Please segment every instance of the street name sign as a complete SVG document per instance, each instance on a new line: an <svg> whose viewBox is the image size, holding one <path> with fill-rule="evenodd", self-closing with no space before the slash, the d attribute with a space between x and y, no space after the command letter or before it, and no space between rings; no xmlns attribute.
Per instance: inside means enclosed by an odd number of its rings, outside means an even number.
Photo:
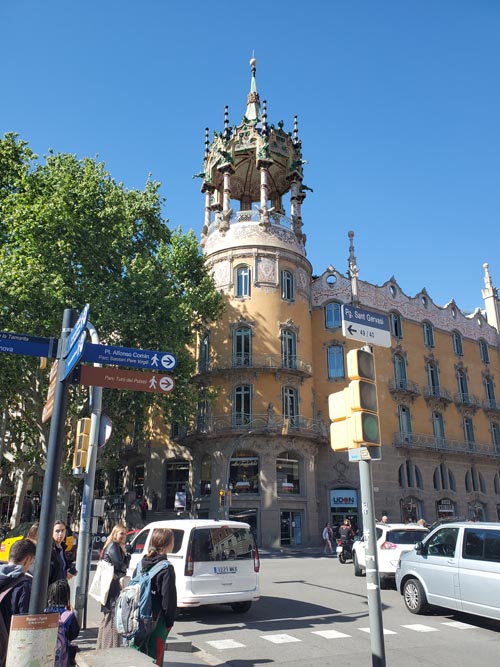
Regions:
<svg viewBox="0 0 500 667"><path fill-rule="evenodd" d="M84 330L87 324L89 315L89 304L86 303L68 337L67 350L66 356L70 356L69 355L72 349L79 339L80 335Z"/></svg>
<svg viewBox="0 0 500 667"><path fill-rule="evenodd" d="M65 361L65 367L63 380L67 378L82 356L86 336L86 332L83 331L75 344L71 348Z"/></svg>
<svg viewBox="0 0 500 667"><path fill-rule="evenodd" d="M341 309L342 315L342 332L346 338L352 339L383 347L391 347L391 337L389 327L389 320L387 316L383 314L373 312L354 306L343 304Z"/></svg>
<svg viewBox="0 0 500 667"><path fill-rule="evenodd" d="M13 354L17 354L40 357L51 357L55 356L52 349L57 350L57 339L33 336L31 335L0 331L0 352Z"/></svg>
<svg viewBox="0 0 500 667"><path fill-rule="evenodd" d="M84 347L82 358L82 362L91 362L106 365L128 366L138 368L160 370L173 370L176 365L176 358L172 353L114 346L87 343Z"/></svg>
<svg viewBox="0 0 500 667"><path fill-rule="evenodd" d="M80 369L79 383L86 386L98 386L107 388L160 393L168 393L172 391L175 385L174 380L170 376L147 372L122 370L118 369L103 368L91 366L82 366Z"/></svg>

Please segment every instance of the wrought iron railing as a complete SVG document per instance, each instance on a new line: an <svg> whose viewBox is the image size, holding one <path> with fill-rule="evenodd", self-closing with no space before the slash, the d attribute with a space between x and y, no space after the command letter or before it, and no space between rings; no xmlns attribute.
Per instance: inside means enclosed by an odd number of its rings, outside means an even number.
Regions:
<svg viewBox="0 0 500 667"><path fill-rule="evenodd" d="M406 379L399 379L389 379L389 390L392 392L405 392L415 394L420 394L420 389L418 384L410 380Z"/></svg>
<svg viewBox="0 0 500 667"><path fill-rule="evenodd" d="M393 434L393 444L397 447L408 447L420 449L434 450L457 454L472 454L500 458L500 449L496 449L492 444L481 443L469 441L452 439L436 436L398 431Z"/></svg>
<svg viewBox="0 0 500 667"><path fill-rule="evenodd" d="M493 410L500 411L500 402L495 399L484 399L483 402L483 408L486 410Z"/></svg>
<svg viewBox="0 0 500 667"><path fill-rule="evenodd" d="M480 399L476 396L467 392L456 392L453 396L453 401L458 405L471 406L476 407L480 407L481 403Z"/></svg>
<svg viewBox="0 0 500 667"><path fill-rule="evenodd" d="M439 386L430 386L423 389L422 393L425 399L440 399L449 402L453 400L451 392Z"/></svg>
<svg viewBox="0 0 500 667"><path fill-rule="evenodd" d="M252 415L244 413L231 413L233 414L215 415L197 420L196 424L186 429L180 436L185 436L204 433L213 435L226 432L234 432L268 434L293 434L318 437L327 439L329 434L327 424L320 418L310 418L299 415L288 417L284 417L273 413Z"/></svg>
<svg viewBox="0 0 500 667"><path fill-rule="evenodd" d="M312 364L299 357L294 355L251 354L224 356L216 357L199 365L199 372L209 372L217 370L226 370L235 368L239 369L243 368L264 369L277 370L281 369L298 371L310 375L312 374Z"/></svg>
<svg viewBox="0 0 500 667"><path fill-rule="evenodd" d="M230 218L230 224L233 224L253 222L259 223L261 219L261 213L256 209L251 210L241 211L233 211L233 212ZM282 213L273 212L269 214L270 224L291 229L292 227L292 223L291 219ZM208 234L209 235L218 229L219 223L217 219L209 225Z"/></svg>

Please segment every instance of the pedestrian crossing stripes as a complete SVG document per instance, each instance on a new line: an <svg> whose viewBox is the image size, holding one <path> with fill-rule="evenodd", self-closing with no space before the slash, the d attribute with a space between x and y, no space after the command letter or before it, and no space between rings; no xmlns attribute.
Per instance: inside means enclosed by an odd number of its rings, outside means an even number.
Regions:
<svg viewBox="0 0 500 667"><path fill-rule="evenodd" d="M421 624L413 624L401 625L400 628L408 631L420 633L438 632L446 628L463 630L468 629L473 629L475 626L459 621L446 621L439 624L446 627L443 628ZM299 638L289 634L268 634L259 636L261 639L276 644L282 644L298 642L303 642L305 638ZM223 640L207 641L206 643L215 649L222 650L241 648L247 648L246 644L230 639ZM310 634L317 635L327 640L346 639L350 639L355 635L335 630L313 630ZM385 628L383 630L385 636L397 635L402 632ZM370 627L364 627L354 630L370 634Z"/></svg>

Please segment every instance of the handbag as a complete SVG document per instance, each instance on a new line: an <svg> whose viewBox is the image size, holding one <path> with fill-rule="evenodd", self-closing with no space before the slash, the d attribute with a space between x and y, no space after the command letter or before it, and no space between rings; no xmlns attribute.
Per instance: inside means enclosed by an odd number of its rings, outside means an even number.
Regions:
<svg viewBox="0 0 500 667"><path fill-rule="evenodd" d="M114 565L102 559L98 562L94 578L88 592L89 595L102 605L105 605L112 580L114 576Z"/></svg>

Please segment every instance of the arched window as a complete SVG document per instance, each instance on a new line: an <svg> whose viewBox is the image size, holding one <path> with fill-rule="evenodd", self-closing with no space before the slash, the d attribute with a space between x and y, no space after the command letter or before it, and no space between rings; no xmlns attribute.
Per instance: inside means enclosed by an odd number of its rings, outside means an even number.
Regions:
<svg viewBox="0 0 500 667"><path fill-rule="evenodd" d="M235 387L234 392L233 415L233 426L241 426L250 425L252 418L252 411L251 407L252 401L252 389L251 385L246 384Z"/></svg>
<svg viewBox="0 0 500 667"><path fill-rule="evenodd" d="M395 384L397 389L403 390L407 389L407 382L406 361L404 357L399 354L394 354L394 362Z"/></svg>
<svg viewBox="0 0 500 667"><path fill-rule="evenodd" d="M232 455L229 464L229 485L234 494L259 493L259 458L254 452L245 450L239 450Z"/></svg>
<svg viewBox="0 0 500 667"><path fill-rule="evenodd" d="M418 488L423 490L423 478L420 469L409 460L406 460L406 462L400 465L398 474L399 484L400 488Z"/></svg>
<svg viewBox="0 0 500 667"><path fill-rule="evenodd" d="M486 403L487 407L492 408L496 408L497 406L496 402L495 389L493 381L491 378L487 377L484 381L485 392L486 398Z"/></svg>
<svg viewBox="0 0 500 667"><path fill-rule="evenodd" d="M236 297L249 297L250 295L251 274L250 267L244 265L236 268Z"/></svg>
<svg viewBox="0 0 500 667"><path fill-rule="evenodd" d="M453 349L455 354L459 356L463 356L463 347L462 338L461 334L457 331L453 331L452 335L453 343Z"/></svg>
<svg viewBox="0 0 500 667"><path fill-rule="evenodd" d="M494 490L495 494L500 495L500 473L498 472L497 472L494 477Z"/></svg>
<svg viewBox="0 0 500 667"><path fill-rule="evenodd" d="M469 449L475 449L475 440L474 425L472 419L469 417L463 417L463 425L464 439Z"/></svg>
<svg viewBox="0 0 500 667"><path fill-rule="evenodd" d="M345 377L343 347L339 345L332 345L328 347L327 354L328 376L329 379L337 379Z"/></svg>
<svg viewBox="0 0 500 667"><path fill-rule="evenodd" d="M199 348L199 357L198 368L200 373L208 372L209 368L210 348L210 341L209 334L205 333L200 339Z"/></svg>
<svg viewBox="0 0 500 667"><path fill-rule="evenodd" d="M489 350L487 342L483 339L482 338L479 342L480 358L483 363L489 363L490 361L489 354Z"/></svg>
<svg viewBox="0 0 500 667"><path fill-rule="evenodd" d="M281 270L281 296L283 300L290 301L294 301L295 296L294 291L294 278L292 273L288 270Z"/></svg>
<svg viewBox="0 0 500 667"><path fill-rule="evenodd" d="M434 334L433 325L429 322L424 322L422 326L423 333L424 345L428 347L434 347Z"/></svg>
<svg viewBox="0 0 500 667"><path fill-rule="evenodd" d="M282 331L281 338L282 364L283 368L293 369L297 368L297 337L295 332L287 329Z"/></svg>
<svg viewBox="0 0 500 667"><path fill-rule="evenodd" d="M400 314L396 312L390 312L390 322L391 332L392 336L399 339L403 338L402 319Z"/></svg>
<svg viewBox="0 0 500 667"><path fill-rule="evenodd" d="M233 342L233 367L249 367L253 364L251 362L252 340L252 333L250 327L240 327L234 331Z"/></svg>
<svg viewBox="0 0 500 667"><path fill-rule="evenodd" d="M300 463L298 457L288 452L283 452L276 458L276 468L277 490L278 494L300 494Z"/></svg>
<svg viewBox="0 0 500 667"><path fill-rule="evenodd" d="M466 374L464 370L460 369L457 372L457 379L459 398L461 402L465 403L469 403L469 398L468 383Z"/></svg>
<svg viewBox="0 0 500 667"><path fill-rule="evenodd" d="M411 418L411 411L409 407L402 405L400 405L398 409L399 417L399 422L400 432L401 438L403 442L411 442L412 427Z"/></svg>
<svg viewBox="0 0 500 667"><path fill-rule="evenodd" d="M440 389L439 374L437 365L433 362L427 362L427 370L428 382L429 394L432 396L440 396Z"/></svg>
<svg viewBox="0 0 500 667"><path fill-rule="evenodd" d="M435 468L433 476L434 489L438 491L443 490L449 490L456 491L456 486L455 479L453 474L443 462L437 467Z"/></svg>
<svg viewBox="0 0 500 667"><path fill-rule="evenodd" d="M437 447L444 447L446 443L445 442L446 435L445 434L445 429L443 415L437 411L432 412L432 420L435 443Z"/></svg>
<svg viewBox="0 0 500 667"><path fill-rule="evenodd" d="M298 393L295 388L286 386L282 390L282 410L283 418L292 426L297 425L299 413L298 404Z"/></svg>
<svg viewBox="0 0 500 667"><path fill-rule="evenodd" d="M324 309L325 313L325 327L331 329L336 328L340 328L342 323L341 312L341 304L336 302L331 302L326 304Z"/></svg>
<svg viewBox="0 0 500 667"><path fill-rule="evenodd" d="M492 442L496 453L500 453L500 427L499 423L495 422L491 422L490 426L492 438Z"/></svg>
<svg viewBox="0 0 500 667"><path fill-rule="evenodd" d="M205 454L201 462L200 478L200 495L210 495L211 491L212 465L212 458L209 454Z"/></svg>
<svg viewBox="0 0 500 667"><path fill-rule="evenodd" d="M473 466L466 472L465 479L465 487L467 492L477 492L486 493L486 488L484 478L482 474L477 470L475 466Z"/></svg>

